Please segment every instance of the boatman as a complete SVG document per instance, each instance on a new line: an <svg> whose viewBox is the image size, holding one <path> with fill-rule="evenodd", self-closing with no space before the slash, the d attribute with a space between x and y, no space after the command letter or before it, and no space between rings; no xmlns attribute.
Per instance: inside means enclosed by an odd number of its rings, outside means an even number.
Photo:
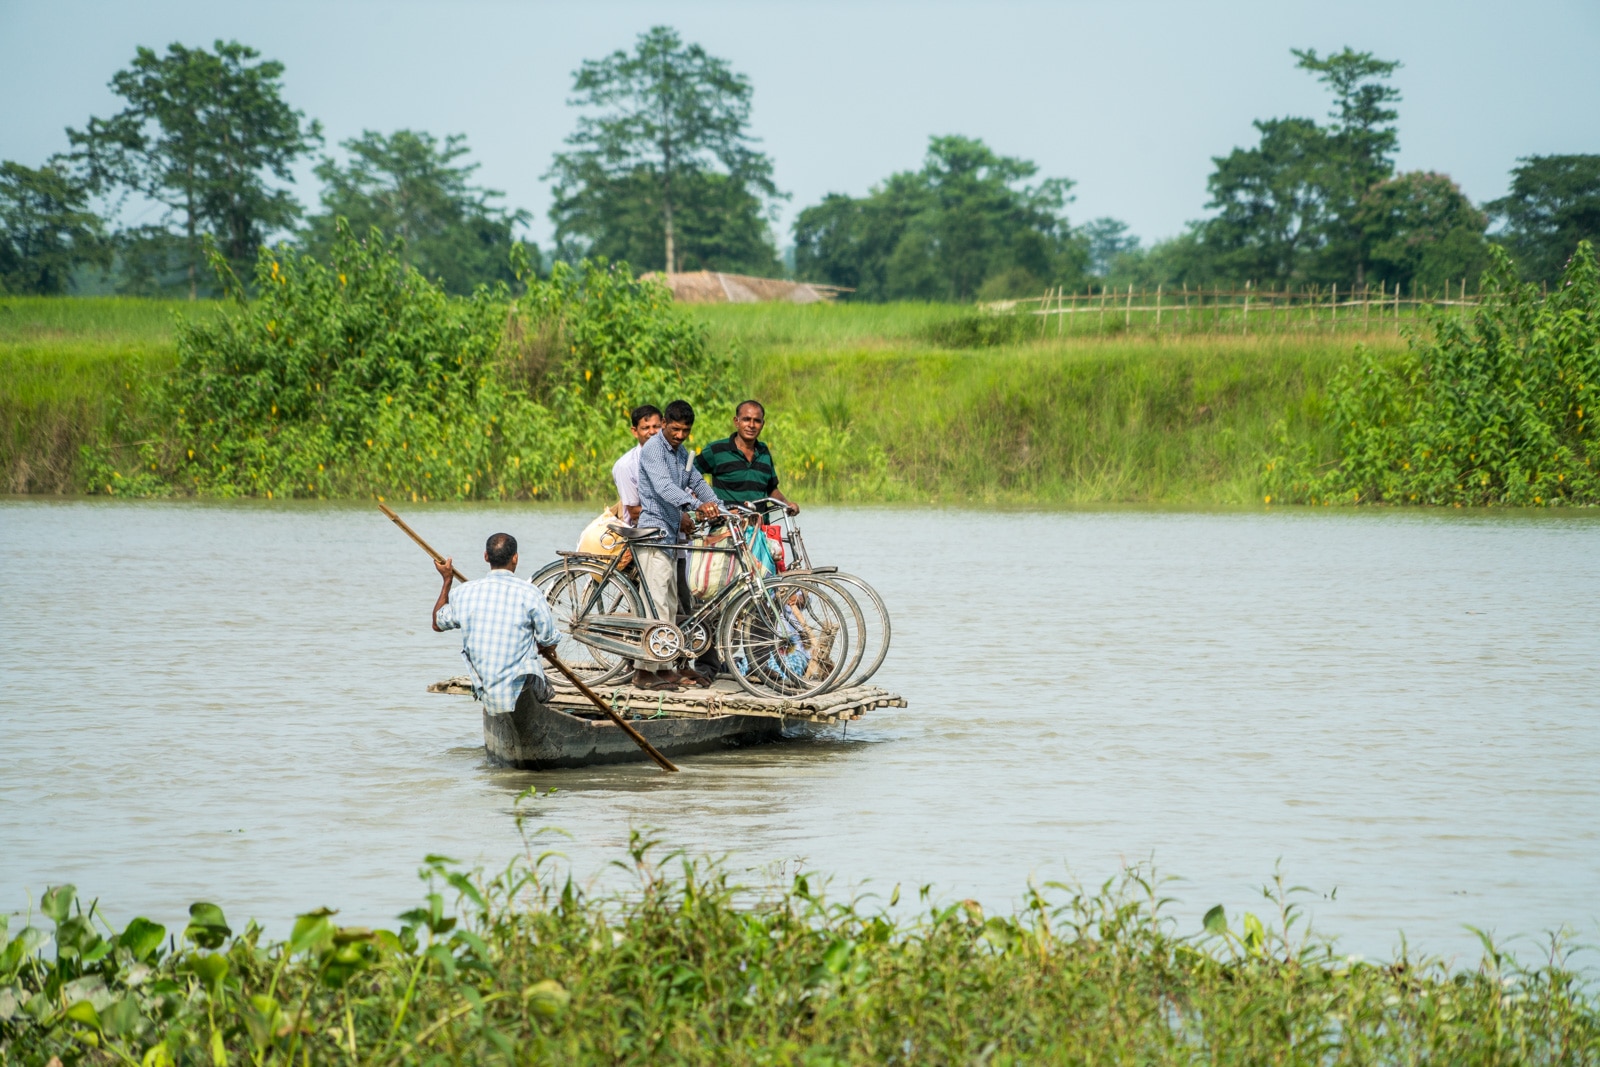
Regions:
<svg viewBox="0 0 1600 1067"><path fill-rule="evenodd" d="M449 559L434 564L444 583L431 614L433 631L463 630L463 656L467 663L475 698L492 714L510 714L525 688L539 701L547 701L553 693L539 663L539 650L556 646L558 636L553 614L543 593L535 584L514 577L518 559L516 538L506 532L488 537L484 558L492 569L485 578L453 587L453 562Z"/></svg>
<svg viewBox="0 0 1600 1067"><path fill-rule="evenodd" d="M711 478L716 498L725 503L745 503L770 497L782 501L790 515L797 515L800 507L787 499L780 490L772 456L766 445L759 440L765 421L764 406L756 399L742 401L736 408L733 433L728 438L714 441L699 453L695 464L702 474Z"/></svg>
<svg viewBox="0 0 1600 1067"><path fill-rule="evenodd" d="M719 512L716 497L694 465L694 453L684 445L692 429L696 414L686 401L674 400L665 407L662 430L641 445L638 484L641 509L639 529L653 528L663 531L654 543L633 542L638 568L655 606L654 617L676 624L679 614L689 612L691 606L680 603L679 569L682 565L682 552L676 546L682 544L693 529L692 511L704 519L715 518ZM684 685L707 687L711 681L694 670L677 670L674 663L636 659L633 686L654 690L675 690Z"/></svg>
<svg viewBox="0 0 1600 1067"><path fill-rule="evenodd" d="M621 517L629 526L637 524L641 510L638 489L639 456L643 444L660 431L662 424L662 414L659 408L649 403L634 407L630 414L631 432L637 444L622 455L613 466L612 473L623 511Z"/></svg>

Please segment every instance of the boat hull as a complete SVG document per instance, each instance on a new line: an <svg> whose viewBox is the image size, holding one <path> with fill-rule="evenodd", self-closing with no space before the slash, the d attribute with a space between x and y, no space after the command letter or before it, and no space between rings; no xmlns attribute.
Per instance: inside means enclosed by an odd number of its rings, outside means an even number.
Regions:
<svg viewBox="0 0 1600 1067"><path fill-rule="evenodd" d="M539 701L526 689L510 714L482 714L486 755L492 763L523 769L541 770L633 762L649 759L636 743L609 719L590 718L558 710ZM672 756L778 741L784 736L784 721L774 717L728 714L711 716L640 718L629 723L662 753Z"/></svg>

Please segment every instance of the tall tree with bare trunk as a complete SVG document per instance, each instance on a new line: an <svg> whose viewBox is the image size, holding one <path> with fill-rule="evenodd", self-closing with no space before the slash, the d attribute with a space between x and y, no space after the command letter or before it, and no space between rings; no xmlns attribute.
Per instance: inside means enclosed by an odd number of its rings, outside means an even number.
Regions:
<svg viewBox="0 0 1600 1067"><path fill-rule="evenodd" d="M712 239L706 249L685 247L685 236L705 231L750 230L751 217L760 222L763 200L780 196L772 180L772 165L748 131L752 91L750 80L696 44L685 44L676 30L659 25L640 35L632 52L619 50L602 59L585 61L575 73L573 105L587 110L546 176L555 182L555 204L551 211L560 248L586 252L618 243L614 231L638 228L643 213L659 231L663 267L670 272L682 268L686 259L725 269L732 264L707 262L718 242Z"/></svg>

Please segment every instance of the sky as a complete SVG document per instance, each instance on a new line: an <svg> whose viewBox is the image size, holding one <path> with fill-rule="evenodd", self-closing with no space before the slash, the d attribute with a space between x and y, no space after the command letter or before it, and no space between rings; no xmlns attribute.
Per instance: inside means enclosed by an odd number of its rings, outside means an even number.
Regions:
<svg viewBox="0 0 1600 1067"><path fill-rule="evenodd" d="M1038 164L1041 175L1075 180L1071 221L1117 217L1147 241L1172 236L1204 213L1212 157L1255 142L1252 120L1283 115L1325 116L1327 95L1309 75L1295 69L1290 48L1355 48L1400 61L1400 169L1444 171L1478 203L1501 196L1518 156L1600 152L1600 84L1592 63L1600 47L1600 0L1257 2L1120 2L916 3L738 2L424 2L175 0L0 0L0 157L36 166L68 146L63 130L119 109L106 83L143 46L236 39L285 64L285 98L324 125L328 151L366 129L465 133L482 184L506 192L505 204L534 213L527 234L548 248L549 162L574 126L570 77L581 61L627 47L649 26L666 23L751 78L754 88L752 129L774 161L777 185L792 196L778 208L777 241L787 246L794 215L831 191L860 195L892 172L919 167L930 136L957 132ZM314 207L318 186L306 161L294 189Z"/></svg>

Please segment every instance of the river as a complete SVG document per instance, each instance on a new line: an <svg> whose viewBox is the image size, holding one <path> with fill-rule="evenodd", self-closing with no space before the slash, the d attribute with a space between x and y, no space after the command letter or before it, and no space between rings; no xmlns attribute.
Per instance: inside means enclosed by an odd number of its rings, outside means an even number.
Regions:
<svg viewBox="0 0 1600 1067"><path fill-rule="evenodd" d="M1600 520L1586 515L1284 511L1257 513L810 509L801 517L814 558L856 571L880 588L895 618L895 645L877 681L907 696L910 708L873 711L841 736L683 759L685 774L666 776L649 764L533 775L486 766L476 705L423 688L459 670L458 639L427 628L437 581L426 559L370 506L42 501L0 500L0 559L6 584L0 662L0 910L23 910L49 884L70 880L118 921L139 913L174 923L191 900L210 899L281 934L292 914L328 904L346 920L386 924L420 897L415 871L427 852L494 868L523 852L513 801L529 785L556 792L525 803L525 830L552 830L580 879L602 878L637 826L695 853L725 854L751 880L803 865L833 875L837 892L933 884L935 896L1009 909L1031 878L1095 882L1150 859L1168 876L1180 928L1193 930L1210 904L1265 911L1259 890L1276 868L1309 888L1313 919L1348 951L1389 958L1404 933L1413 949L1476 960L1475 924L1535 956L1540 933L1565 925L1592 943L1600 929ZM535 506L407 508L414 525L477 576L486 534L507 529L521 540L525 573L574 540L588 513Z"/></svg>

